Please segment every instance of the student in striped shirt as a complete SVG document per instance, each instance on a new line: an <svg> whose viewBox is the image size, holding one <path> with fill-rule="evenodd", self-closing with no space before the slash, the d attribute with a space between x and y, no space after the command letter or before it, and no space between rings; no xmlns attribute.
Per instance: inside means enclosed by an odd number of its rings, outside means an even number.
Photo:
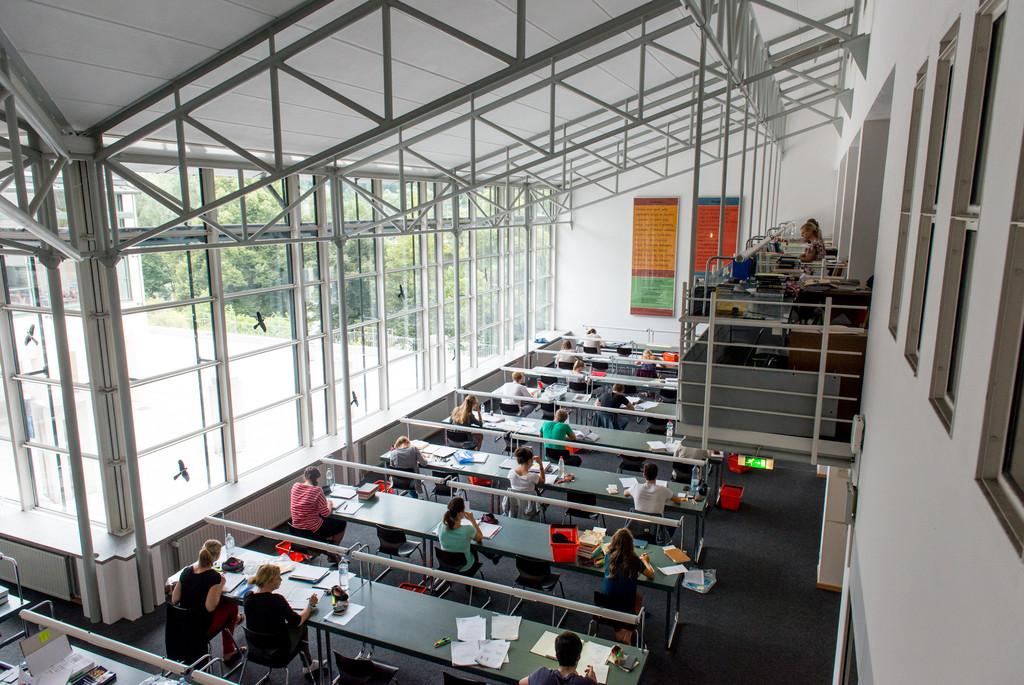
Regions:
<svg viewBox="0 0 1024 685"><path fill-rule="evenodd" d="M340 545L346 528L346 522L330 516L332 510L323 490L318 484L321 474L316 467L310 466L304 472L304 482L293 484L290 497L291 525L301 534L307 534L311 538Z"/></svg>

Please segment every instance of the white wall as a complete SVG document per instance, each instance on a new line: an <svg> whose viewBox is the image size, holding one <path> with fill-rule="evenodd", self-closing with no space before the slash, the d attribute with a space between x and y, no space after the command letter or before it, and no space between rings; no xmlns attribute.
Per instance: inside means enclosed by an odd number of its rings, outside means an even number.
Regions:
<svg viewBox="0 0 1024 685"><path fill-rule="evenodd" d="M556 328L578 331L585 324L597 325L601 334L611 339L618 333L612 327L643 331L648 329L676 331L656 338L654 342L678 342L678 323L676 318L629 315L633 197L680 197L679 224L677 248L676 317L681 315L682 286L689 278L692 176L689 172L671 178L652 182L637 191L610 198L573 211L573 227L559 228L557 256ZM784 141L778 214L779 220L817 217L828 234L833 221L838 135L830 124ZM740 241L750 234L752 209L755 229L759 213L750 196L753 156L749 152L742 194L740 188L741 157L737 155L729 158L727 196L740 195L742 211ZM702 167L700 195L717 197L721 192L721 164L716 163ZM574 196L574 205L579 206L601 196L600 192L585 189ZM795 117L787 125L791 131L817 122L814 118ZM690 166L693 160L686 158L672 163L682 169ZM737 135L731 144L736 151L741 141ZM761 168L760 151L756 169ZM631 186L624 177L623 187Z"/></svg>
<svg viewBox="0 0 1024 685"><path fill-rule="evenodd" d="M866 683L1019 683L1024 675L1024 566L974 480L991 358L1014 185L1018 172L1024 114L1024 94L1017 84L1016 65L1024 64L1024 4L1009 2L980 226L976 246L974 268L969 299L963 364L952 433L947 433L927 399L950 211L950 201L965 95L965 77L977 0L889 0L875 5L868 77L855 85L854 117L843 133L848 145L891 70L895 67L893 103L875 266L874 320L869 336L864 402L866 433L860 465L850 584L860 675ZM924 116L927 123L939 40L959 17L960 26L949 123L918 375L914 374L903 356L910 268L901 287L905 295L898 340L892 338L881 315L889 306L912 89L918 67L929 60ZM914 210L920 202L923 156L919 154Z"/></svg>

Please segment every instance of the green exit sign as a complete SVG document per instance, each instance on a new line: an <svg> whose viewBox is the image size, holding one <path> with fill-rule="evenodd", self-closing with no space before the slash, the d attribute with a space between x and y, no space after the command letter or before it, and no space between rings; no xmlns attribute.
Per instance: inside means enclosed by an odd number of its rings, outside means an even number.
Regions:
<svg viewBox="0 0 1024 685"><path fill-rule="evenodd" d="M772 470L774 469L774 458L739 456L737 462L739 466L743 466L755 469Z"/></svg>

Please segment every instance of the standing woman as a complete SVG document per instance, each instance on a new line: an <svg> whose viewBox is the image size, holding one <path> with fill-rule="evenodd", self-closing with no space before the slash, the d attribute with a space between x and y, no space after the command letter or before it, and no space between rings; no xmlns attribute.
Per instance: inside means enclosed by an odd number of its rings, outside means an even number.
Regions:
<svg viewBox="0 0 1024 685"><path fill-rule="evenodd" d="M223 658L225 663L237 660L242 653L233 637L234 630L242 621L237 605L222 597L227 578L212 568L221 555L222 543L216 540L207 540L199 551L197 561L183 570L172 591L171 603L182 608L204 612L208 620L206 635L209 639L221 632Z"/></svg>
<svg viewBox="0 0 1024 685"><path fill-rule="evenodd" d="M637 591L637 580L641 573L648 578L653 578L655 574L646 552L640 556L635 553L633 536L627 528L620 528L613 536L607 553L605 557L604 576L601 592L613 599L621 600L625 606L634 606L634 611L639 612L642 605L642 600ZM617 640L630 645L634 630L629 628L615 630Z"/></svg>
<svg viewBox="0 0 1024 685"><path fill-rule="evenodd" d="M275 592L282 584L280 568L274 564L263 564L258 568L256 574L247 581L258 588L246 597L244 604L250 631L274 637L277 649L286 654L300 653L304 664L303 675L315 674L320 668L320 662L312 660L306 637L307 631L304 625L312 614L318 602L318 597L315 592L310 595L307 605L300 614L293 611L285 597Z"/></svg>
<svg viewBox="0 0 1024 685"><path fill-rule="evenodd" d="M478 402L475 396L467 395L462 404L455 408L451 415L451 425L483 427L481 410ZM475 444L475 449L480 451L483 440L483 435L476 433L464 433L460 431L454 431L470 438L465 440L464 447L474 447L470 443Z"/></svg>

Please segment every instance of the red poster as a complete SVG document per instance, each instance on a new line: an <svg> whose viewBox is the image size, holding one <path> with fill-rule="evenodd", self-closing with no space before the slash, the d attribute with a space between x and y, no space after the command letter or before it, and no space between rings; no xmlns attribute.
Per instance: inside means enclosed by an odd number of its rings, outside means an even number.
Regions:
<svg viewBox="0 0 1024 685"><path fill-rule="evenodd" d="M710 258L717 255L734 255L737 251L738 222L740 205L738 197L727 197L725 203L725 221L721 252L718 246L718 236L720 219L721 197L702 197L697 199L696 247L692 263L693 273L703 276Z"/></svg>

